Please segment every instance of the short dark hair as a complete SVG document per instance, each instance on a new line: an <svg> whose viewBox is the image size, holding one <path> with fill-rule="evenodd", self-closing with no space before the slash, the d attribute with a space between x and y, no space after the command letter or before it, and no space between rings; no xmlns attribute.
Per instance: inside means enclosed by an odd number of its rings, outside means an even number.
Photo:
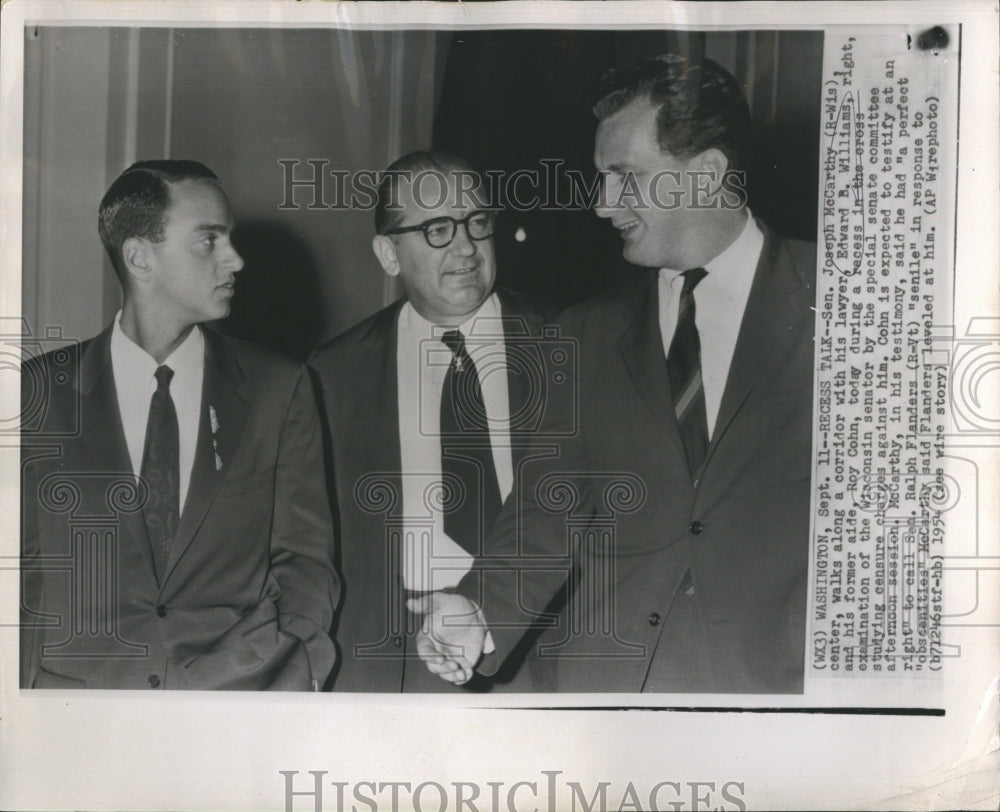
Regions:
<svg viewBox="0 0 1000 812"><path fill-rule="evenodd" d="M170 184L193 179L219 180L213 171L197 161L164 159L139 161L131 165L113 182L100 203L98 221L99 235L120 280L126 285L127 276L122 251L123 244L129 237L141 237L156 242L163 241L166 212L170 203Z"/></svg>
<svg viewBox="0 0 1000 812"><path fill-rule="evenodd" d="M717 148L727 156L729 170L747 171L751 155L751 132L749 108L742 90L734 77L717 63L707 58L695 62L678 54L662 54L625 67L615 68L603 75L599 97L592 111L600 121L609 118L636 99L646 99L657 111L658 140L661 151L682 159L690 158L709 148Z"/></svg>
<svg viewBox="0 0 1000 812"><path fill-rule="evenodd" d="M397 226L402 222L403 211L399 204L399 187L403 179L411 182L422 173L436 173L443 176L456 173L471 173L478 181L477 189L483 189L483 177L466 160L449 152L441 150L422 150L409 153L395 160L383 173L378 187L374 216L375 232L383 235L387 230Z"/></svg>

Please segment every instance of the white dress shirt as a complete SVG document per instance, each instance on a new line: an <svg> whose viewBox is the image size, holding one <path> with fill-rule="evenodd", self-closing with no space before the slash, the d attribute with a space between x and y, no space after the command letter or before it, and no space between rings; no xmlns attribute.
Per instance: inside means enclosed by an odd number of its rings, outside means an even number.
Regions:
<svg viewBox="0 0 1000 812"><path fill-rule="evenodd" d="M445 377L453 358L451 350L439 338L448 328L435 325L425 319L407 301L398 315L397 368L399 428L403 501L403 577L406 588L421 591L455 586L470 567L474 558L444 532L443 512L434 497L439 494L442 475L440 429L441 400ZM485 405L495 466L501 499L505 500L512 490L513 472L509 431L509 401L507 381L505 344L499 301L494 293L458 328L466 340L466 350L476 366Z"/></svg>
<svg viewBox="0 0 1000 812"><path fill-rule="evenodd" d="M157 387L155 372L159 365L156 361L122 331L120 324L121 311L114 320L110 345L111 359L119 409L133 471L136 477L140 476L151 398ZM193 466L198 433L204 371L204 339L199 327L194 327L188 336L163 363L174 371L169 388L177 416L179 435L179 493L181 512L185 502Z"/></svg>
<svg viewBox="0 0 1000 812"><path fill-rule="evenodd" d="M745 309L764 241L763 234L747 209L747 222L737 239L723 252L704 266L707 274L694 290L696 324L700 339L702 373L709 437L713 435L720 406ZM676 327L679 301L683 285L682 270L662 268L658 280L660 328L665 357L668 353Z"/></svg>

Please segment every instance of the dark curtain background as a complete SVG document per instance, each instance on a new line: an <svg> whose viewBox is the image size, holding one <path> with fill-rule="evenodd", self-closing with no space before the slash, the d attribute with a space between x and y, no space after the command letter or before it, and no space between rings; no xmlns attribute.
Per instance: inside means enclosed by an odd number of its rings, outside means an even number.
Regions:
<svg viewBox="0 0 1000 812"><path fill-rule="evenodd" d="M607 68L666 51L711 56L732 72L745 87L753 116L756 158L750 177L751 207L781 233L814 239L817 217L818 141L823 35L811 31L517 30L156 28L32 26L25 33L24 200L23 314L37 336L52 326L68 338L85 338L109 323L120 302L119 286L96 236L95 213L104 188L135 158L182 157L200 160L217 172L229 194L238 225L234 238L246 261L226 330L304 359L312 348L398 297L400 287L383 273L371 251L372 216L364 206L331 207L332 171L379 171L405 152L437 145L492 171L542 170L543 161L560 161L592 183L595 121L590 111L598 79ZM510 211L497 229L500 281L553 312L590 295L629 271L620 258L620 237L590 210ZM299 188L289 206L282 160L296 164L295 178L309 178L314 159L327 183L316 206L309 188Z"/></svg>
<svg viewBox="0 0 1000 812"><path fill-rule="evenodd" d="M543 169L542 159L558 159L593 180L593 142L596 125L591 109L599 78L606 69L664 52L711 56L734 74L747 93L754 125L754 158L749 179L751 209L784 235L815 240L818 175L819 106L822 63L822 31L698 33L667 31L490 30L457 33L450 46L439 107L434 124L434 145L464 156L481 170ZM591 211L517 211L509 206L497 233L500 282L552 312L590 296L632 269L621 258L621 238ZM568 198L568 188L561 189L562 200Z"/></svg>

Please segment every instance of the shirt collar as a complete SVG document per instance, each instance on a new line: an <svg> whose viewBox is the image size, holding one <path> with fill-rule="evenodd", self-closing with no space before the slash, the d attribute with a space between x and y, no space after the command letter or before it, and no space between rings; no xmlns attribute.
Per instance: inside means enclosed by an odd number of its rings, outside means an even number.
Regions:
<svg viewBox="0 0 1000 812"><path fill-rule="evenodd" d="M717 278L723 278L733 276L746 267L748 257L754 257L751 273L755 268L757 255L763 240L763 236L754 218L747 209L747 220L740 234L732 244L720 254L704 266L706 271Z"/></svg>
<svg viewBox="0 0 1000 812"><path fill-rule="evenodd" d="M125 334L120 325L121 311L118 311L114 319L111 338L111 354L115 368L130 380L145 381L152 380L159 365L146 351ZM204 340L200 327L195 326L184 341L179 345L163 363L171 368L177 376L184 378L198 370L204 359Z"/></svg>
<svg viewBox="0 0 1000 812"><path fill-rule="evenodd" d="M496 331L496 324L495 319L499 319L501 315L500 305L496 293L491 293L478 308L474 311L457 327L445 327L429 321L419 314L410 301L406 303L400 313L400 326L405 329L423 335L439 338L446 330L457 329L465 336L481 333L490 333Z"/></svg>
<svg viewBox="0 0 1000 812"><path fill-rule="evenodd" d="M755 272L764 240L763 234L749 209L746 208L747 218L743 228L733 243L722 252L703 266L708 273L704 282L699 285L699 289L721 288L746 289ZM661 279L668 283L684 271L667 268L660 268Z"/></svg>

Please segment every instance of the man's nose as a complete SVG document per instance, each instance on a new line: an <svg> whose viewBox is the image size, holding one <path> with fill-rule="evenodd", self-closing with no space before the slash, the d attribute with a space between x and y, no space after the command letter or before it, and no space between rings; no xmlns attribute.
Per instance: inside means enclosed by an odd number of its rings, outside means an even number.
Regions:
<svg viewBox="0 0 1000 812"><path fill-rule="evenodd" d="M602 175L598 191L597 199L594 205L594 210L597 216L603 218L609 218L622 207L619 202L620 196L621 182L610 179L605 175Z"/></svg>
<svg viewBox="0 0 1000 812"><path fill-rule="evenodd" d="M224 259L224 267L229 271L233 273L237 273L243 269L245 263L242 257L230 243L228 252Z"/></svg>
<svg viewBox="0 0 1000 812"><path fill-rule="evenodd" d="M471 256L478 250L476 245L469 235L467 222L456 225L456 232L452 242L449 247L455 253L464 256Z"/></svg>

